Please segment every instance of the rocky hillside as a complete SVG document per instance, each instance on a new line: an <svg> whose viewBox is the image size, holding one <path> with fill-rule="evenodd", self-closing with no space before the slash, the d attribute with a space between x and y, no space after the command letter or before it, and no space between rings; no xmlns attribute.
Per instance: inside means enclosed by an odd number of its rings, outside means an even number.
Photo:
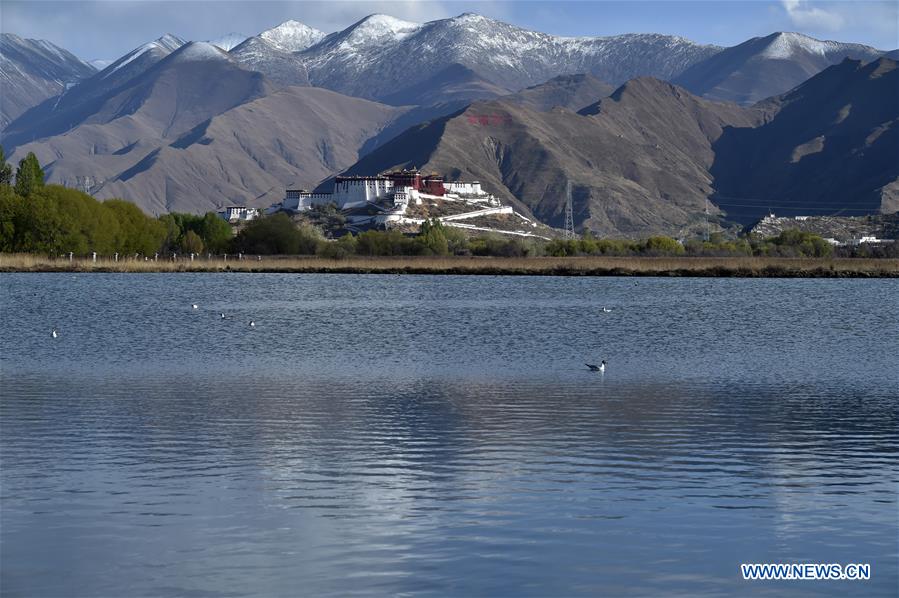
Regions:
<svg viewBox="0 0 899 598"><path fill-rule="evenodd" d="M473 104L463 112L416 127L376 150L347 171L351 173L371 173L395 167L415 166L447 174L451 178L474 179L524 212L554 226L562 226L566 184L571 183L577 227L587 228L607 234L644 235L654 232L676 233L697 226L707 198L712 192L712 178L708 171L714 160L712 145L727 126L749 127L760 121L761 113L726 104L708 102L670 84L648 77L626 83L610 96L592 104L579 113L560 108L541 113L503 99Z"/></svg>
<svg viewBox="0 0 899 598"><path fill-rule="evenodd" d="M312 187L320 180L360 159L360 148L402 116L408 108L396 108L311 87L292 87L250 100L196 122L179 119L175 122L194 123L190 128L178 127L179 133L160 131L153 107L99 125L83 124L64 135L20 146L10 160L17 160L33 150L46 169L49 181L76 187L88 175L95 186L91 191L97 198L126 197L152 215L172 211L201 213L234 204L264 207L283 199L286 186ZM264 79L258 85L267 88Z"/></svg>
<svg viewBox="0 0 899 598"><path fill-rule="evenodd" d="M759 104L758 108L774 116L761 127L727 130L715 144L715 161L711 170L716 182L716 202L726 209L732 218L748 223L758 219L770 209L781 215L803 215L889 213L899 210L899 74L896 61L882 58L866 64L852 59L829 68L792 91Z"/></svg>
<svg viewBox="0 0 899 598"><path fill-rule="evenodd" d="M894 61L884 58L867 64L848 60L817 75L793 91L749 108L703 100L678 87L652 78L638 78L577 113L559 108L541 113L503 99L475 103L462 112L415 127L362 159L348 172L369 173L396 167L415 166L448 174L452 178L478 179L494 192L551 225L562 225L566 184L572 184L576 224L600 233L635 236L658 232L680 236L703 223L707 198L711 215L746 224L758 219L770 208L785 214L860 214L899 211L899 125L899 84Z"/></svg>
<svg viewBox="0 0 899 598"><path fill-rule="evenodd" d="M594 103L600 98L606 97L614 91L615 87L588 74L576 74L574 75L561 75L541 84L529 87L519 92L505 96L504 100L538 111L546 111L556 107L562 107L570 110L577 111Z"/></svg>

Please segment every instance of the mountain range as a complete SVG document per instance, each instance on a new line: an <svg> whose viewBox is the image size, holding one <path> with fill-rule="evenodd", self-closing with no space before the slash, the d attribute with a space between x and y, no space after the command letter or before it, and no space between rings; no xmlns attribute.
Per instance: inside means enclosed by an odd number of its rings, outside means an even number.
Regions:
<svg viewBox="0 0 899 598"><path fill-rule="evenodd" d="M705 202L767 193L763 177L741 180L731 159L740 143L761 147L790 136L783 132L824 99L803 88L835 63L856 95L846 100L861 106L874 85L858 72L885 53L865 46L821 41L794 33L777 33L729 48L697 44L679 37L650 34L573 38L556 37L468 13L422 24L375 14L330 35L293 20L251 37L231 33L209 42L186 42L170 34L142 45L99 71L51 44L4 34L0 70L4 82L2 142L15 160L34 150L54 182L92 179L97 197L125 196L150 212L207 210L231 204L267 205L280 199L286 186L315 187L341 171L371 174L382 166L415 165L437 169L452 176L477 177L503 197L548 223L560 224L560 185L572 181L579 225L615 234L686 230L704 218ZM832 141L818 158L801 158L801 170L759 158L758 168L779 182L778 195L803 188L784 181L817 168L862 151L873 174L866 172L867 210L891 205L890 193L871 190L890 170L871 158L891 149L895 103L863 119L857 109L847 121L863 129L877 119L882 131L867 145L855 135L840 154ZM828 129L820 123L817 137L840 136L844 128ZM890 79L888 62L880 62L878 78ZM721 204L728 217L740 211ZM789 150L808 141L797 136Z"/></svg>
<svg viewBox="0 0 899 598"><path fill-rule="evenodd" d="M576 112L560 107L543 113L504 98L471 104L464 111L414 127L367 155L345 172L353 174L414 167L480 181L507 201L548 224L561 227L567 187L570 183L576 225L604 234L634 236L656 233L687 235L704 225L706 208L717 220L749 224L773 209L784 214L860 214L899 211L899 71L894 60L881 58L868 64L848 59L823 71L790 92L749 107L706 100L672 84L648 77L630 80L608 96Z"/></svg>

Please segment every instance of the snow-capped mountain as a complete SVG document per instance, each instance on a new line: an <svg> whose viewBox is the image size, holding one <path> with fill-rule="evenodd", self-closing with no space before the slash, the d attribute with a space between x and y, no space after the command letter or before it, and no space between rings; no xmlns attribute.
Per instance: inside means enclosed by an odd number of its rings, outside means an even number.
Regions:
<svg viewBox="0 0 899 598"><path fill-rule="evenodd" d="M308 67L311 83L352 95L373 98L383 98L422 81L453 64L463 65L490 82L510 91L541 83L555 76L572 73L590 73L604 80L617 83L638 75L650 75L667 79L719 51L718 47L701 45L679 37L653 34L633 34L608 37L565 38L527 30L475 14L468 13L419 25L384 15L371 15L344 30L330 35L300 54Z"/></svg>
<svg viewBox="0 0 899 598"><path fill-rule="evenodd" d="M244 34L233 32L231 32L212 40L208 40L206 41L226 51L229 51L250 37L250 36Z"/></svg>
<svg viewBox="0 0 899 598"><path fill-rule="evenodd" d="M13 34L3 33L0 37L0 106L0 129L24 112L44 100L60 93L77 82L94 74L97 69L67 51L45 40L25 39Z"/></svg>
<svg viewBox="0 0 899 598"><path fill-rule="evenodd" d="M841 62L847 58L866 61L875 60L886 53L881 50L858 44L819 40L802 34L789 32L778 32L767 36L755 38L725 50L691 67L676 78L675 82L696 93L715 100L725 100L748 104L788 91L828 67Z"/></svg>
<svg viewBox="0 0 899 598"><path fill-rule="evenodd" d="M229 52L233 59L245 68L263 73L271 80L282 85L294 85L309 86L308 74L304 63L293 53L279 49L261 37L250 37Z"/></svg>
<svg viewBox="0 0 899 598"><path fill-rule="evenodd" d="M189 61L230 61L230 55L225 51L219 47L209 42L188 42L172 53L169 63L173 63Z"/></svg>
<svg viewBox="0 0 899 598"><path fill-rule="evenodd" d="M258 36L280 50L288 52L296 52L304 50L317 43L325 37L325 33L294 20L288 20L273 28L262 32Z"/></svg>
<svg viewBox="0 0 899 598"><path fill-rule="evenodd" d="M167 34L159 38L135 48L100 71L81 81L77 85L60 90L57 97L48 100L21 115L8 124L4 132L5 142L10 146L25 140L61 133L75 124L91 117L111 93L142 74L186 43L173 35Z"/></svg>
<svg viewBox="0 0 899 598"><path fill-rule="evenodd" d="M96 75L98 80L106 82L106 86L123 83L132 77L141 73L185 44L185 41L171 34L166 34L159 38L144 44L134 49L110 64Z"/></svg>

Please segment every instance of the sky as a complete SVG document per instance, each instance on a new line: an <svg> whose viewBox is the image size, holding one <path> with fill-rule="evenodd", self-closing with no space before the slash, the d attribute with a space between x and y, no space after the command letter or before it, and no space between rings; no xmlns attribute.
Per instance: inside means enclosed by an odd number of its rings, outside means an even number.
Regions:
<svg viewBox="0 0 899 598"><path fill-rule="evenodd" d="M27 38L47 39L86 60L113 59L144 43L169 32L187 40L209 40L233 31L251 36L293 18L328 33L340 30L369 14L382 13L419 23L472 11L525 28L564 36L595 36L637 32L679 35L697 42L728 46L777 31L797 31L821 39L861 43L889 51L899 46L899 2L864 0L648 0L510 1L371 0L289 1L251 0L147 0L143 1L123 0L2 0L0 7L0 30Z"/></svg>

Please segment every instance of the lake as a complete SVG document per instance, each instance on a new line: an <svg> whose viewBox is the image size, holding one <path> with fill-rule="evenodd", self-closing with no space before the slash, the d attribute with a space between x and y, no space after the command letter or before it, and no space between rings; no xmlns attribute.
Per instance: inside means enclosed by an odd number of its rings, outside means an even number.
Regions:
<svg viewBox="0 0 899 598"><path fill-rule="evenodd" d="M8 274L0 276L3 324L0 341L0 591L4 596L487 595L897 595L899 583L899 280L714 279L240 274ZM743 581L740 563L871 563L869 581ZM590 373L584 363L609 362L605 374Z"/></svg>

